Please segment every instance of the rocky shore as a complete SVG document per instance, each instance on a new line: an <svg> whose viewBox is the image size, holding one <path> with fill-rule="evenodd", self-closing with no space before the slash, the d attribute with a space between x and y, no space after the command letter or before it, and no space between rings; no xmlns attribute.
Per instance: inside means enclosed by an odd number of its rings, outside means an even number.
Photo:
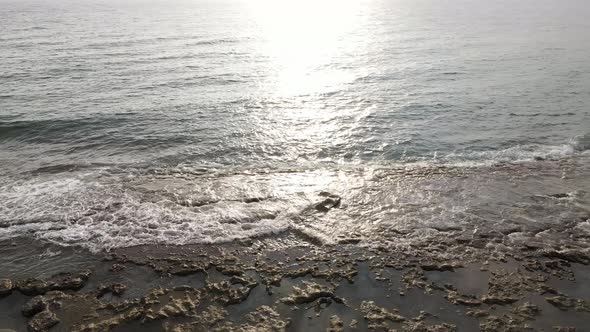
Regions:
<svg viewBox="0 0 590 332"><path fill-rule="evenodd" d="M294 231L282 235L217 245L141 246L119 249L96 257L96 261L65 265L71 270L43 278L17 277L0 279L0 328L18 331L353 331L585 331L590 314L590 266L590 257L584 250L566 247L546 248L525 245L503 251L489 244L503 242L501 235L475 233L470 237L449 232L441 232L403 249L382 247L367 248L357 245L354 236L337 245L319 245ZM75 250L59 253L65 261ZM3 244L4 253L11 250L11 244Z"/></svg>

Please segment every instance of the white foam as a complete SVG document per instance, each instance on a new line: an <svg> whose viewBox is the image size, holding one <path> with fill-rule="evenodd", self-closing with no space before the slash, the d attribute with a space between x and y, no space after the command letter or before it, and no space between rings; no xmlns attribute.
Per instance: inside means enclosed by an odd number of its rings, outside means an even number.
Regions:
<svg viewBox="0 0 590 332"><path fill-rule="evenodd" d="M77 172L54 173L18 180L6 181L0 188L0 239L30 236L64 245L82 245L94 251L151 243L183 244L223 242L295 229L323 243L334 243L351 236L360 236L365 244L393 243L406 247L413 241L442 234L480 229L484 231L523 225L532 229L551 227L560 230L569 220L577 220L589 204L583 193L590 191L585 171L571 174L579 177L575 188L563 181L559 172L553 177L529 177L511 179L505 175L481 174L471 177L447 175L427 176L429 172L412 170L359 168L292 172L204 172L193 173L167 169L164 176L134 171L112 173L88 170ZM317 196L323 190L342 196L342 208L325 213L309 214L307 208L322 198ZM572 199L552 199L551 194L570 192ZM586 233L588 226L581 222L575 229ZM513 233L512 241L530 235Z"/></svg>
<svg viewBox="0 0 590 332"><path fill-rule="evenodd" d="M221 180L202 180L208 188L173 178L166 178L167 188L159 187L158 191L144 191L148 185L158 182L141 179L142 186L135 182L125 184L114 182L98 184L79 175L77 177L37 178L4 187L0 195L0 239L32 234L38 238L65 245L82 245L94 251L150 243L182 244L220 242L284 231L290 226L290 216L309 203L304 196L292 195L280 198L270 198L261 202L246 203L242 199L267 194L264 188L256 193L257 185L247 186L238 181L233 187ZM201 206L184 206L176 203L190 201L195 199L215 202Z"/></svg>
<svg viewBox="0 0 590 332"><path fill-rule="evenodd" d="M447 166L466 167L491 166L500 163L512 163L527 162L542 159L547 159L551 160L565 158L573 155L577 152L574 141L567 144L555 145L537 145L533 144L510 147L502 150L492 151L466 152L454 152L443 155L428 161L429 165L436 164L442 164Z"/></svg>
<svg viewBox="0 0 590 332"><path fill-rule="evenodd" d="M582 222L575 226L574 229L576 230L584 233L590 235L590 218L589 220Z"/></svg>

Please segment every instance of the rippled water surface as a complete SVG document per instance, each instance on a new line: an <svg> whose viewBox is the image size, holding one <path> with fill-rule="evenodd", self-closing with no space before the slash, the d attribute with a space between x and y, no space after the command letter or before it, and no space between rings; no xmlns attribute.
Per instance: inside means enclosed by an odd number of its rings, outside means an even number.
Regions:
<svg viewBox="0 0 590 332"><path fill-rule="evenodd" d="M322 0L282 1L259 0L85 1L0 0L0 185L0 239L28 236L65 244L82 244L93 249L154 242L183 243L222 241L293 229L327 243L354 233L368 243L387 241L389 234L407 234L411 240L429 232L501 229L516 240L532 238L558 242L589 231L590 71L590 4L583 0L549 1ZM322 191L342 197L342 204L321 215L308 210L323 199Z"/></svg>

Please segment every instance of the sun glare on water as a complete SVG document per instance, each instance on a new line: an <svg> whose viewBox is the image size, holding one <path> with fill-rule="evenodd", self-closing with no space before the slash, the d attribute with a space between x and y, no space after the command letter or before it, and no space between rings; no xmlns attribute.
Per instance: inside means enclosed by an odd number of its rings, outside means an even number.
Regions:
<svg viewBox="0 0 590 332"><path fill-rule="evenodd" d="M293 96L328 92L354 79L354 75L340 65L346 57L357 50L358 46L354 39L359 17L359 12L363 4L363 0L254 0L248 6L255 23L264 39L262 55L268 57L275 72L274 80L262 83L266 89L273 89L276 96Z"/></svg>

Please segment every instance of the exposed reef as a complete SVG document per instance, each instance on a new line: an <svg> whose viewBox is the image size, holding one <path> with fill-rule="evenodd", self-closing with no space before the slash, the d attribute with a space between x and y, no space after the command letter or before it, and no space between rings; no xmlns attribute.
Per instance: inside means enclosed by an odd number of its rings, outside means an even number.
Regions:
<svg viewBox="0 0 590 332"><path fill-rule="evenodd" d="M127 331L137 329L149 331L335 331L367 330L428 331L531 331L536 330L583 331L590 314L587 285L576 285L576 276L587 277L589 257L583 252L566 248L542 249L500 249L496 246L470 245L479 235L470 239L444 234L427 238L409 247L362 247L355 244L317 245L294 232L288 234L218 245L140 246L114 250L83 270L63 272L46 278L1 279L0 284L1 303L22 303L14 310L25 318L27 331ZM572 287L582 287L582 294L576 294Z"/></svg>

